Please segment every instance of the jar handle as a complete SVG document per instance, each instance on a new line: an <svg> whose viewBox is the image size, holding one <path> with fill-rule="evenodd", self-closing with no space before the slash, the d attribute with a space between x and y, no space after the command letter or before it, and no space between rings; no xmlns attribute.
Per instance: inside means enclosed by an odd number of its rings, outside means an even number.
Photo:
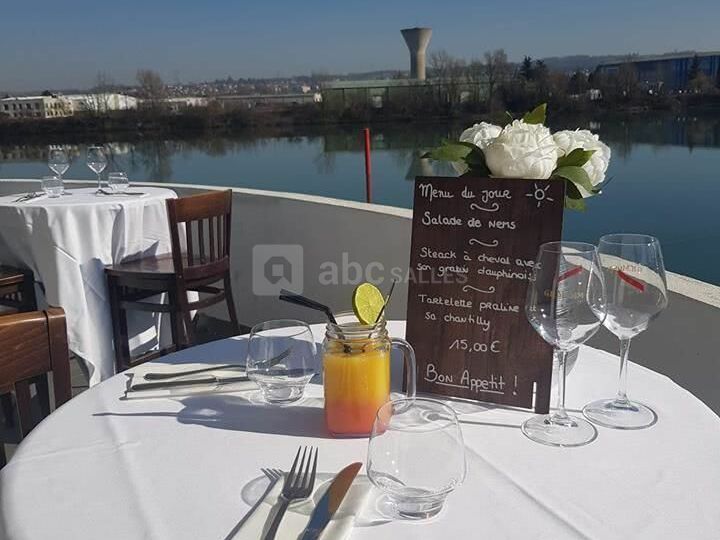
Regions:
<svg viewBox="0 0 720 540"><path fill-rule="evenodd" d="M416 393L416 361L413 347L406 341L400 338L391 338L391 345L402 351L405 365L406 383L405 391L408 398L414 398Z"/></svg>

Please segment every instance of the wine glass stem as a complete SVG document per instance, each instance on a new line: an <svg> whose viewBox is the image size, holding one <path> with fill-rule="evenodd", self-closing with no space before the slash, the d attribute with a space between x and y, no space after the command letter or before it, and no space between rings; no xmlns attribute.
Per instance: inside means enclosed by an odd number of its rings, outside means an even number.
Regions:
<svg viewBox="0 0 720 540"><path fill-rule="evenodd" d="M557 387L558 391L557 400L557 407L555 412L551 415L550 420L551 423L560 424L567 424L572 422L565 409L565 393L566 371L566 365L567 351L559 349L554 349L558 364L558 383Z"/></svg>
<svg viewBox="0 0 720 540"><path fill-rule="evenodd" d="M620 367L618 389L616 400L619 403L628 403L627 392L627 370L631 338L620 338Z"/></svg>
<svg viewBox="0 0 720 540"><path fill-rule="evenodd" d="M100 190L102 189L101 177L101 173L97 173L98 186L97 189Z"/></svg>

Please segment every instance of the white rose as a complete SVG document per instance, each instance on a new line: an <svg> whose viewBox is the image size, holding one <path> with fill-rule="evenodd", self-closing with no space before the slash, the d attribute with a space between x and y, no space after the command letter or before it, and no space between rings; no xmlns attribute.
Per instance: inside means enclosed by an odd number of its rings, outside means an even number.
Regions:
<svg viewBox="0 0 720 540"><path fill-rule="evenodd" d="M557 147L549 129L542 124L528 124L519 119L504 127L499 136L492 141L484 150L486 163L493 176L509 178L545 179L550 177L557 164Z"/></svg>
<svg viewBox="0 0 720 540"><path fill-rule="evenodd" d="M501 127L485 122L481 122L473 125L473 126L463 131L459 140L462 142L469 142L476 145L483 150L487 147L487 145L501 133L502 129Z"/></svg>
<svg viewBox="0 0 720 540"><path fill-rule="evenodd" d="M594 150L594 152L586 164L582 168L586 171L593 186L597 186L604 181L606 172L611 158L611 151L609 147L599 140L599 136L587 130L568 130L555 133L553 137L558 148L558 158L568 154L573 150L579 148L586 150ZM585 189L578 187L583 197L587 197L591 195Z"/></svg>

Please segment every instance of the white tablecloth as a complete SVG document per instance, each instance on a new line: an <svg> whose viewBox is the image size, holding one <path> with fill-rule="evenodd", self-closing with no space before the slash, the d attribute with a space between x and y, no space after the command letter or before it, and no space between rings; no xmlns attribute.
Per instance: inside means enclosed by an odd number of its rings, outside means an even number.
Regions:
<svg viewBox="0 0 720 540"><path fill-rule="evenodd" d="M67 317L70 349L89 364L92 385L114 374L114 355L106 279L104 273L104 265L121 262L126 257L169 253L171 249L165 199L177 197L173 190L147 187L133 187L131 191L142 191L144 196L95 196L95 188L70 189L70 195L52 199L44 196L27 202L15 203L17 195L0 197L0 261L6 264L16 264L32 269L36 280L43 284L47 303L64 308ZM145 314L131 319L130 335L140 334L131 345L138 346L142 341L148 348L158 341L158 317Z"/></svg>
<svg viewBox="0 0 720 540"><path fill-rule="evenodd" d="M20 447L17 454L0 474L0 537L14 540L73 539L224 539L250 507L263 467L288 468L298 445L313 444L319 447L319 472L335 472L353 461L366 461L367 439L330 439L324 428L321 387L312 385L303 401L288 407L263 406L248 400L249 394L236 393L149 400L121 401L126 377L121 374L78 396L39 426ZM649 429L629 432L599 428L598 440L584 447L566 449L543 446L524 437L518 427L530 413L456 402L467 447L468 476L436 519L423 524L379 520L371 498L353 532L352 539L557 539L576 538L627 539L717 539L720 535L720 419L694 397L666 377L636 365L630 365L630 395L651 405L659 414L659 423ZM614 394L619 360L614 355L583 347L576 366L568 378L568 408L577 410L588 401ZM245 354L245 338L235 338L183 351L166 358L174 362L241 362ZM402 322L390 326L393 335L404 335ZM312 328L317 339L322 337L321 326Z"/></svg>

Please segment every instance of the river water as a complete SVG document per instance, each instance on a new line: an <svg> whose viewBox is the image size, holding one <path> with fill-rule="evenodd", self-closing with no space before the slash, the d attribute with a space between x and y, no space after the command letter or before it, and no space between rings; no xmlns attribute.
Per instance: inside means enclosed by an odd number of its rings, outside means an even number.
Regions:
<svg viewBox="0 0 720 540"><path fill-rule="evenodd" d="M595 242L600 235L610 232L645 232L660 237L668 269L720 285L720 117L692 117L664 116L608 120L569 119L551 126L556 129L580 127L593 129L612 148L613 156L608 174L612 179L602 195L591 200L585 212L566 212L564 238ZM183 140L149 140L109 143L112 154L111 169L127 171L132 180L202 184L304 193L358 201L365 201L364 155L360 128L330 127L301 129L290 136L250 135ZM444 166L432 165L419 158L422 150L439 143L443 138L456 138L463 126L443 124L429 125L381 125L372 129L373 203L411 208L413 180L416 175L452 173ZM0 178L39 178L46 173L47 145L0 145ZM88 179L95 177L84 164L85 146L67 145L74 161L65 178Z"/></svg>

